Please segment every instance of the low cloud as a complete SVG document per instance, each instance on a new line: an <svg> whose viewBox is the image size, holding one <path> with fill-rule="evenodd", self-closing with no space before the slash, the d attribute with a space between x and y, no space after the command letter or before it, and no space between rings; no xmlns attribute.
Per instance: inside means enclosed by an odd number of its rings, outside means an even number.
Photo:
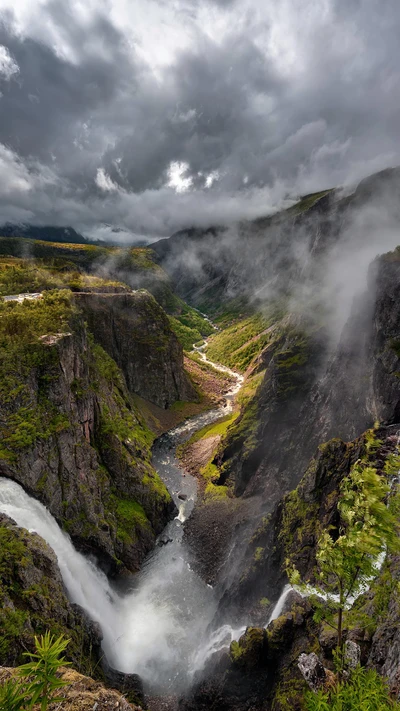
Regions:
<svg viewBox="0 0 400 711"><path fill-rule="evenodd" d="M259 0L245 0L241 4L225 1L176 0L164 7L154 0L139 0L134 14L127 0L88 2L84 8L77 0L34 2L0 0L0 137L2 166L10 165L9 175L0 180L0 222L25 220L39 224L68 224L92 236L104 234L105 224L131 235L151 240L187 226L204 226L267 214L286 198L336 185L352 183L378 169L399 163L400 75L399 48L400 8L394 0L388 0L383 11L372 2L347 4L337 0L325 0L318 8L308 0L300 7L295 0L274 1L267 7Z"/></svg>

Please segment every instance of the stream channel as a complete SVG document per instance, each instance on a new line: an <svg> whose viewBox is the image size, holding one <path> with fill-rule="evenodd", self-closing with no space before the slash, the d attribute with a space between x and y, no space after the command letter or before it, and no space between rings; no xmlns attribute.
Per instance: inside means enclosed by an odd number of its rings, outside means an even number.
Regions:
<svg viewBox="0 0 400 711"><path fill-rule="evenodd" d="M142 677L146 692L153 694L179 694L189 687L196 671L202 668L210 655L226 646L244 630L225 625L219 628L211 627L218 605L214 590L195 573L191 566L191 552L183 540L183 526L194 507L197 491L197 480L183 471L176 457L176 448L196 431L230 413L244 378L228 368L208 361L202 347L197 349L203 360L234 377L236 382L226 395L224 404L215 409L189 419L179 426L158 438L153 445L153 465L168 488L179 510L176 518L170 521L158 539L157 544L144 563L140 573L133 577L123 594L114 587L96 564L95 560L84 556L75 549L68 535L62 531L48 510L38 501L27 494L16 482L0 477L0 511L14 519L19 526L38 533L54 549L69 599L83 607L89 616L101 625L103 636L103 649L110 665L126 673L137 673Z"/></svg>

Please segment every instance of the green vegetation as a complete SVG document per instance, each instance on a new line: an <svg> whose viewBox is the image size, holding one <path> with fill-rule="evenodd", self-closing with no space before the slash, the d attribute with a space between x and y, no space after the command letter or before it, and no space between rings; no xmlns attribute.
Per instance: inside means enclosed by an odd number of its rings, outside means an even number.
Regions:
<svg viewBox="0 0 400 711"><path fill-rule="evenodd" d="M42 637L35 637L35 653L25 653L25 656L30 657L30 661L16 669L16 676L8 680L0 686L0 708L6 711L30 711L36 705L42 711L47 711L49 705L64 700L56 694L60 689L68 684L57 676L59 668L70 664L63 655L69 643L62 635L56 639L47 631Z"/></svg>
<svg viewBox="0 0 400 711"><path fill-rule="evenodd" d="M341 481L338 508L340 522L337 529L321 531L318 539L316 558L316 567L314 574L312 601L316 609L315 616L316 621L323 620L337 631L337 656L340 664L343 648L343 639L342 634L344 613L351 605L351 600L359 595L363 589L379 572L381 553L388 551L396 551L400 549L399 528L399 495L393 492L385 477L379 475L376 468L370 465L367 460L358 460L353 466L349 474ZM288 574L292 584L302 586L301 576L289 558L287 564ZM400 458L396 457L396 464L391 457L386 466L387 474L399 468ZM375 449L379 444L371 434L367 440L367 452Z"/></svg>
<svg viewBox="0 0 400 711"><path fill-rule="evenodd" d="M149 491L156 501L170 501L170 495L165 485L151 464L151 446L154 440L154 433L147 427L134 400L129 398L120 370L113 359L97 344L91 338L91 349L94 357L93 361L92 384L97 391L100 404L100 416L101 450L108 452L117 450L121 453L128 465L133 467L141 477L141 482L145 490ZM131 543L135 540L137 528L150 526L149 522L142 506L136 501L122 496L121 492L116 491L109 497L108 506L109 512L115 515L117 523L117 537L125 543Z"/></svg>
<svg viewBox="0 0 400 711"><path fill-rule="evenodd" d="M238 415L237 411L232 413L218 420L218 421L205 426L193 434L188 441L178 447L177 452L178 456L181 456L189 446L202 439L218 436L223 437L226 433L228 428L235 420Z"/></svg>
<svg viewBox="0 0 400 711"><path fill-rule="evenodd" d="M219 332L210 338L207 349L207 356L212 360L224 364L231 368L244 372L253 360L269 342L269 336L267 330L271 324L271 319L267 318L260 314L256 314L242 321L239 321L224 330Z"/></svg>
<svg viewBox="0 0 400 711"><path fill-rule="evenodd" d="M0 295L12 295L29 292L40 292L53 289L70 289L74 291L105 289L129 290L127 286L118 281L104 278L78 271L75 265L69 261L57 260L48 265L44 260L24 260L13 257L6 258L0 258Z"/></svg>
<svg viewBox="0 0 400 711"><path fill-rule="evenodd" d="M110 509L114 511L117 521L117 537L124 543L130 544L134 542L137 536L137 529L144 528L150 528L150 523L142 506L137 502L131 499L119 497L115 494L111 494L110 499Z"/></svg>
<svg viewBox="0 0 400 711"><path fill-rule="evenodd" d="M30 291L41 291L56 288L69 288L74 291L97 289L102 290L119 289L117 290L145 288L149 290L163 307L171 314L180 314L186 306L173 292L167 275L155 261L153 250L145 248L126 248L106 246L102 247L88 244L58 243L36 240L0 237L0 295L15 294ZM30 259L21 258L29 251Z"/></svg>
<svg viewBox="0 0 400 711"><path fill-rule="evenodd" d="M193 349L193 344L203 340L200 332L181 323L180 319L170 316L169 319L170 327L177 337L181 344L184 349L185 350L189 351Z"/></svg>
<svg viewBox="0 0 400 711"><path fill-rule="evenodd" d="M230 648L230 656L234 664L245 665L248 661L250 665L254 664L254 657L258 657L265 644L265 632L263 628L253 627L248 627L245 632L240 638L239 641L232 641Z"/></svg>
<svg viewBox="0 0 400 711"><path fill-rule="evenodd" d="M281 400L291 396L292 393L300 389L303 384L304 378L303 366L307 364L309 356L308 340L301 332L293 332L291 335L291 342L289 346L282 350L277 351L274 357L274 363L277 370L278 381L277 392Z"/></svg>
<svg viewBox="0 0 400 711"><path fill-rule="evenodd" d="M214 333L214 329L210 322L197 311L180 299L179 312L175 313L176 317L183 326L195 330L203 336L206 337Z"/></svg>
<svg viewBox="0 0 400 711"><path fill-rule="evenodd" d="M190 351L193 349L193 344L204 343L204 338L214 333L214 328L199 312L189 306L178 297L174 306L173 315L169 317L170 325L185 350Z"/></svg>
<svg viewBox="0 0 400 711"><path fill-rule="evenodd" d="M68 419L58 411L48 397L49 386L56 375L55 370L57 363L56 353L44 336L59 338L58 334L68 332L74 317L74 311L70 301L70 293L65 291L47 292L42 299L34 301L27 300L20 304L15 302L0 302L0 401L3 406L18 405L17 409L8 413L7 419L3 419L0 425L0 457L11 459L15 458L15 452L31 445L39 438L45 439L69 426ZM37 371L38 391L34 399L28 380L33 370Z"/></svg>
<svg viewBox="0 0 400 711"><path fill-rule="evenodd" d="M67 600L59 584L42 564L48 554L46 545L41 539L35 540L25 531L7 523L0 526L0 655L3 665L13 665L22 661L24 651L34 648L34 637L50 629L51 633L57 635L63 634L67 629L71 639L68 651L68 658L85 673L93 673L94 657L84 642L85 633L77 620L72 629L68 627L64 611L67 606Z"/></svg>
<svg viewBox="0 0 400 711"><path fill-rule="evenodd" d="M309 209L317 202L323 197L329 193L333 189L328 189L326 190L310 194L304 196L294 205L285 212L288 214L300 214L307 211Z"/></svg>
<svg viewBox="0 0 400 711"><path fill-rule="evenodd" d="M306 693L305 698L306 711L400 711L400 703L391 698L385 681L372 669L359 667L351 673L349 680L340 681L327 691L321 690L315 693L310 691Z"/></svg>
<svg viewBox="0 0 400 711"><path fill-rule="evenodd" d="M239 415L237 411L222 418L215 423L207 425L194 433L188 441L178 447L177 452L178 457L183 457L190 446L201 440L205 440L217 437L220 439L224 437L228 429ZM228 494L228 487L216 483L220 478L220 472L214 461L219 445L217 444L214 448L210 459L207 464L200 468L200 474L206 482L205 493L206 500L215 500L225 498Z"/></svg>

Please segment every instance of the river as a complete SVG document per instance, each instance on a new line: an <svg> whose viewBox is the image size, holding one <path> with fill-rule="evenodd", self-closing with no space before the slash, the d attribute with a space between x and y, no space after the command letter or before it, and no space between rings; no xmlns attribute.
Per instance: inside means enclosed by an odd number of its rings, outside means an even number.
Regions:
<svg viewBox="0 0 400 711"><path fill-rule="evenodd" d="M133 576L129 588L122 593L114 588L93 560L82 555L74 547L68 535L62 531L47 509L38 501L30 497L16 482L0 477L0 511L10 516L18 525L41 535L54 550L69 598L83 607L91 618L100 624L103 634L103 649L111 666L127 673L138 673L142 678L147 692L154 694L179 694L189 687L195 671L201 668L212 653L225 647L243 631L226 625L216 630L210 627L218 605L214 589L203 581L191 568L191 552L183 539L183 526L194 507L197 491L197 480L185 473L176 457L176 448L196 431L230 413L244 378L228 368L212 363L214 367L233 376L237 382L226 395L222 406L192 418L157 439L153 447L153 465L167 486L178 508L178 514L174 520L170 521L159 538L155 548L145 561L139 574ZM210 363L202 349L198 349L203 360Z"/></svg>

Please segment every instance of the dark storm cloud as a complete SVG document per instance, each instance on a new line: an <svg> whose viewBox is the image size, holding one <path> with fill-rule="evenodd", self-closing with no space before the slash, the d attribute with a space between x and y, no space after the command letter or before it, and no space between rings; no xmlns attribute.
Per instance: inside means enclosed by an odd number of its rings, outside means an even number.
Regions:
<svg viewBox="0 0 400 711"><path fill-rule="evenodd" d="M6 48L0 58L0 223L6 219L71 225L93 234L101 222L124 228L130 233L154 236L191 224L205 224L265 213L288 192L299 193L357 179L384 166L399 163L400 88L399 55L400 8L395 0L388 0L379 7L371 1L347 3L342 0L321 3L321 12L301 12L295 0L271 4L269 15L258 0L248 0L239 13L238 4L216 0L206 6L216 13L223 4L224 31L215 36L203 27L204 3L181 4L191 25L190 41L177 48L169 60L152 67L152 46L143 54L140 36L116 26L110 3L82 16L70 2L53 1L37 8L33 26L18 30L9 9L0 28L0 44ZM171 165L176 163L190 190L179 194L168 185ZM19 69L1 73L1 57Z"/></svg>

